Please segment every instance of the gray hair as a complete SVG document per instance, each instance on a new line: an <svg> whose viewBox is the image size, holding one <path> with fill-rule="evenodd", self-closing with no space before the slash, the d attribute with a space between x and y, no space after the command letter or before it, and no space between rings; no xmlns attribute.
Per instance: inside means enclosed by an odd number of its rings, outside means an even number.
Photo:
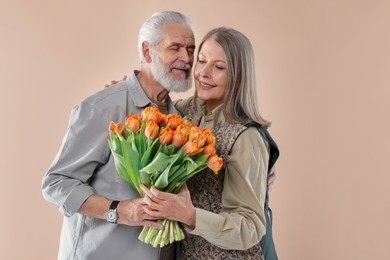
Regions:
<svg viewBox="0 0 390 260"><path fill-rule="evenodd" d="M179 12L171 11L165 11L161 12L154 13L149 19L147 19L144 23L140 29L139 33L138 42L138 50L139 58L142 64L144 60L142 48L142 43L146 41L153 47L156 47L161 40L163 35L162 25L166 23L174 23L181 24L187 26L191 28L192 25L190 20L185 16Z"/></svg>
<svg viewBox="0 0 390 260"><path fill-rule="evenodd" d="M212 39L220 45L224 52L227 64L227 75L228 79L226 92L225 92L223 109L226 119L232 122L245 123L252 121L254 121L266 128L271 124L261 117L257 103L255 69L255 64L253 48L251 43L247 37L239 31L229 28L223 27L219 27L208 32L204 37L199 47L199 51L201 50L203 43L207 40Z"/></svg>

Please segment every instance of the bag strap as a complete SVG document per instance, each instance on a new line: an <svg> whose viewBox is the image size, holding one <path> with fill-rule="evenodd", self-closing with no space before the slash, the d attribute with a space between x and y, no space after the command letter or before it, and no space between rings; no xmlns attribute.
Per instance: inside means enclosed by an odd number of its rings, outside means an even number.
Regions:
<svg viewBox="0 0 390 260"><path fill-rule="evenodd" d="M272 235L272 211L269 207L269 192L268 187L266 191L264 210L266 223L266 233L261 240L260 243L264 256L265 260L278 260L278 259ZM269 162L267 176L268 177L272 168L276 162L279 156L279 150L277 145L267 130L259 124L255 122L250 122L244 125L247 127L252 127L250 126L256 127L261 134L263 138L267 141L270 147Z"/></svg>
<svg viewBox="0 0 390 260"><path fill-rule="evenodd" d="M250 126L256 127L263 137L268 143L270 146L270 153L268 169L268 174L269 174L272 167L273 167L277 160L279 156L279 149L276 143L271 136L267 130L259 124L255 122L250 122L245 124L246 127L252 127Z"/></svg>

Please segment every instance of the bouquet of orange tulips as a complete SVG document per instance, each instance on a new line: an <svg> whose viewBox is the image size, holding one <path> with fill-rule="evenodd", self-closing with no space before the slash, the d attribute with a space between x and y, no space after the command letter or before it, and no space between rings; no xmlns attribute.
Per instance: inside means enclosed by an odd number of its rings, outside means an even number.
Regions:
<svg viewBox="0 0 390 260"><path fill-rule="evenodd" d="M115 165L119 176L137 190L140 195L145 196L140 188L141 183L149 188L153 186L162 191L173 193L177 193L184 182L193 175L208 167L216 174L222 166L222 160L216 153L215 146L215 138L209 128L203 129L195 125L190 121L175 114L164 115L155 107L149 106L140 114L127 116L124 123L109 122L109 146L114 157ZM177 221L165 220L157 220L165 226L160 230L150 227L144 227L139 237L140 240L153 246L158 246L162 247L175 241L179 241L184 238L184 234Z"/></svg>

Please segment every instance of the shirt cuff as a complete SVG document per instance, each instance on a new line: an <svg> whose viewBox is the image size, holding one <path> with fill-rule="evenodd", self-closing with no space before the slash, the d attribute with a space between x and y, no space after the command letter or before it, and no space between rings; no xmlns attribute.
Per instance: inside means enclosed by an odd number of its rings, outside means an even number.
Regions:
<svg viewBox="0 0 390 260"><path fill-rule="evenodd" d="M187 227L185 227L187 232L190 234L202 236L208 235L207 234L215 237L217 232L221 232L224 220L224 217L218 214L213 213L202 209L196 208L196 220L195 229L191 230Z"/></svg>
<svg viewBox="0 0 390 260"><path fill-rule="evenodd" d="M59 209L62 214L68 217L69 217L78 212L78 211L87 198L94 194L94 191L92 187L88 185L80 185L82 186L77 186L68 196L65 201L60 207Z"/></svg>

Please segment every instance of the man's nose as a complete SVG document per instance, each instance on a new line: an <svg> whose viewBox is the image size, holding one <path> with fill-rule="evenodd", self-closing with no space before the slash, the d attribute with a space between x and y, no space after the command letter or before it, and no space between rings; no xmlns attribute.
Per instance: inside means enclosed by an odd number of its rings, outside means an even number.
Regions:
<svg viewBox="0 0 390 260"><path fill-rule="evenodd" d="M192 65L193 59L193 57L194 55L188 52L186 48L181 48L179 56L179 60L185 63L190 64Z"/></svg>

